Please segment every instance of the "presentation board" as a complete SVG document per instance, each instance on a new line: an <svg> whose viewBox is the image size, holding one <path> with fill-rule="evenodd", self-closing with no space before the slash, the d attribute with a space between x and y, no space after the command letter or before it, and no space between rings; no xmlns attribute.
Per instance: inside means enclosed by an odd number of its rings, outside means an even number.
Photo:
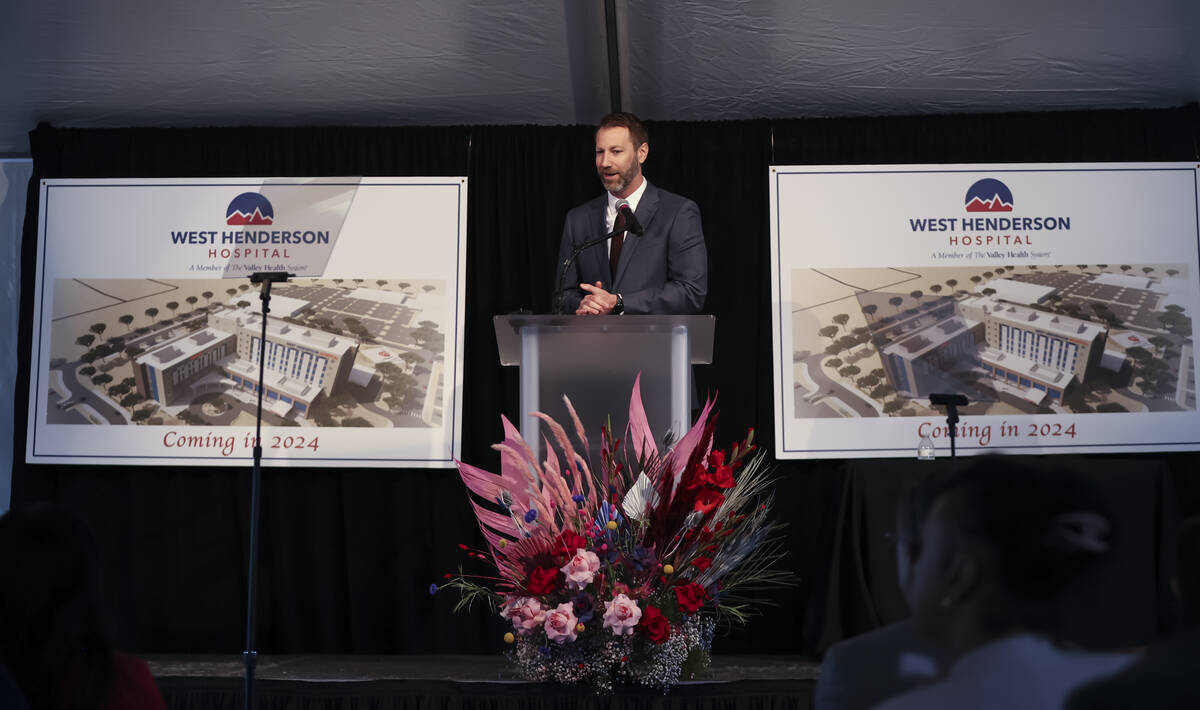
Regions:
<svg viewBox="0 0 1200 710"><path fill-rule="evenodd" d="M450 467L458 453L460 440L467 186L465 177L343 178L46 180L41 183L27 455L30 463L247 465L252 453L257 395L262 388L264 465ZM262 319L258 286L247 277L259 271L289 272L298 277L273 286L267 325L265 374L259 379Z"/></svg>
<svg viewBox="0 0 1200 710"><path fill-rule="evenodd" d="M1200 419L1196 407L1195 315L1199 306L1197 165L1190 163L826 166L771 166L769 173L772 270L776 453L779 458L893 457L914 455L923 436L945 455L949 445L945 410L929 405L930 394L965 394L969 400L956 430L958 452L1058 453L1193 450L1200 448Z"/></svg>

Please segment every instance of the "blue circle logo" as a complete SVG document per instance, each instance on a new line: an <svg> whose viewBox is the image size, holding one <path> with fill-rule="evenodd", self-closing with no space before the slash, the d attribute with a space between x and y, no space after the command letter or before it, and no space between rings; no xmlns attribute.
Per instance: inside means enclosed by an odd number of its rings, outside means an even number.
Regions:
<svg viewBox="0 0 1200 710"><path fill-rule="evenodd" d="M272 225L274 220L274 210L267 198L257 192L247 192L239 195L232 200L227 209L226 218L226 223L233 226L256 225Z"/></svg>
<svg viewBox="0 0 1200 710"><path fill-rule="evenodd" d="M1011 212L1013 208L1013 197L1009 188L999 180L991 178L984 178L971 185L966 194L965 202L966 212Z"/></svg>

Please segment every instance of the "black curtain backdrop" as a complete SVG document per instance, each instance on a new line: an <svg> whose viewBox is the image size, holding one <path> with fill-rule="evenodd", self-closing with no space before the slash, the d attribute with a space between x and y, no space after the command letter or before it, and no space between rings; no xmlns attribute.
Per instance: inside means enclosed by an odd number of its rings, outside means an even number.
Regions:
<svg viewBox="0 0 1200 710"><path fill-rule="evenodd" d="M63 129L42 125L30 134L34 165L22 254L21 372L29 372L39 179L84 177L461 176L469 177L466 326L462 457L494 471L500 414L517 416L517 372L499 366L491 316L516 310L549 311L562 218L570 207L600 193L592 164L592 127L519 126L358 128ZM1197 160L1200 110L1193 104L1179 109L924 117L653 123L646 172L652 183L695 199L702 209L710 264L710 290L705 311L718 316L714 364L697 370L701 392L719 392L718 442L725 446L755 426L761 447L773 450L768 196L767 177L770 164L844 164ZM266 468L263 489L259 649L269 653L479 653L499 651L504 625L481 607L455 616L451 595L428 596L427 586L465 561L456 544L481 544L458 474L450 470ZM244 640L249 468L32 466L23 462L28 380L18 383L13 505L44 499L70 505L89 519L105 551L106 588L118 641L129 650L151 653L239 652ZM887 538L898 488L931 465L906 460L780 461L776 496L798 585L777 595L777 607L716 643L719 653L817 653L840 639L903 615L888 568ZM1095 641L1098 645L1131 645L1170 630L1177 620L1177 602L1169 595L1176 495L1185 515L1200 512L1197 454L1063 457L1087 467L1129 500L1133 548L1154 564L1108 591L1114 599L1146 602L1130 623Z"/></svg>

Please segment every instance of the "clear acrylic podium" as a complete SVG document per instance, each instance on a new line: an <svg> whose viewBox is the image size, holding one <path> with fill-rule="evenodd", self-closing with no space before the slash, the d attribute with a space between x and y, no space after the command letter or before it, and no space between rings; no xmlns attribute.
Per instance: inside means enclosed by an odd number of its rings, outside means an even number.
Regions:
<svg viewBox="0 0 1200 710"><path fill-rule="evenodd" d="M598 462L601 426L611 419L616 437L623 437L628 418L630 394L639 371L643 403L652 431L661 438L669 429L676 438L686 432L690 424L693 389L691 364L711 364L715 317L710 315L632 315L608 316L508 315L493 318L502 366L520 366L520 427L522 436L540 458L542 454L541 422L529 413L539 411L548 414L574 434L562 395L569 397L588 434L590 449Z"/></svg>

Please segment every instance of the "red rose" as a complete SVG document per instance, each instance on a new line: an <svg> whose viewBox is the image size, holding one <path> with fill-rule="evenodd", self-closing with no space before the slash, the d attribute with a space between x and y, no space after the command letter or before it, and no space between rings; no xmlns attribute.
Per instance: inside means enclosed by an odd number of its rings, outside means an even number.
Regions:
<svg viewBox="0 0 1200 710"><path fill-rule="evenodd" d="M707 488L699 492L694 503L694 510L704 513L710 512L723 503L725 499L724 495L715 489Z"/></svg>
<svg viewBox="0 0 1200 710"><path fill-rule="evenodd" d="M562 531L556 540L555 545L555 554L561 557L570 557L574 555L578 549L587 549L587 539L570 529Z"/></svg>
<svg viewBox="0 0 1200 710"><path fill-rule="evenodd" d="M715 472L712 477L713 484L720 488L725 489L734 487L735 483L733 476L733 470L731 466L722 465L717 467Z"/></svg>
<svg viewBox="0 0 1200 710"><path fill-rule="evenodd" d="M647 606L643 611L641 618L636 628L653 643L659 645L665 643L670 637L671 630L669 622L657 607Z"/></svg>
<svg viewBox="0 0 1200 710"><path fill-rule="evenodd" d="M694 582L689 582L675 587L674 591L680 611L687 614L694 614L702 607L704 602L708 595L706 590L700 585Z"/></svg>
<svg viewBox="0 0 1200 710"><path fill-rule="evenodd" d="M526 586L529 593L535 596L546 595L556 590L558 586L558 582L559 570L555 568L537 567L530 572Z"/></svg>
<svg viewBox="0 0 1200 710"><path fill-rule="evenodd" d="M692 565L702 572L706 571L712 566L712 559L705 557L697 557L692 560Z"/></svg>

